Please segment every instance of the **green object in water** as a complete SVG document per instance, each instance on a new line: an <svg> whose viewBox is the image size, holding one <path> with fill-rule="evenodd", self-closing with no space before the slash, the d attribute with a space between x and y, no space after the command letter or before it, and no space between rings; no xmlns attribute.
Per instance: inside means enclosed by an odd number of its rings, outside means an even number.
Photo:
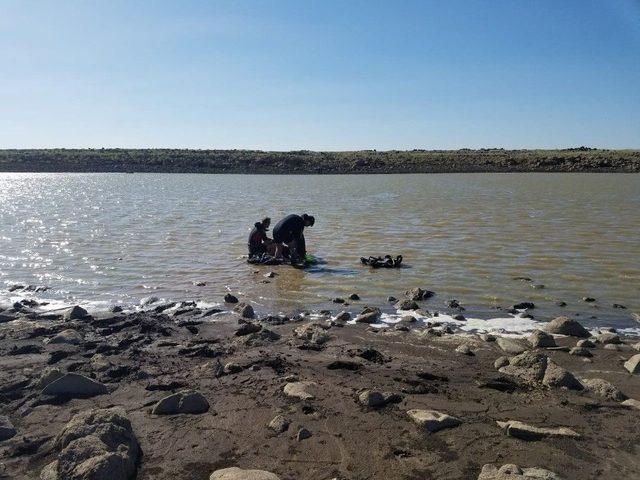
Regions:
<svg viewBox="0 0 640 480"><path fill-rule="evenodd" d="M316 259L313 255L307 254L306 254L304 258L304 263L308 264L312 264L316 263Z"/></svg>

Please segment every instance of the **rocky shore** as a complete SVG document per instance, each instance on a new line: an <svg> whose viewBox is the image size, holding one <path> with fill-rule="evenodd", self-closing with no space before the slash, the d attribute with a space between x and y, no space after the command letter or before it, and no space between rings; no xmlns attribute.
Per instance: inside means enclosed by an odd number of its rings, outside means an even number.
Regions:
<svg viewBox="0 0 640 480"><path fill-rule="evenodd" d="M79 307L44 313L19 302L0 314L0 478L53 480L128 479L294 480L437 479L520 480L640 478L640 346L637 339L623 337L612 331L590 332L577 322L560 316L525 338L485 333L466 333L433 321L417 327L410 313L396 326L374 327L381 311L366 307L353 319L347 314L268 316L257 318L253 308L228 295L226 308L199 309L194 303L151 304L145 312L127 313L118 310L91 314ZM421 301L413 289L398 304L413 308Z"/></svg>
<svg viewBox="0 0 640 480"><path fill-rule="evenodd" d="M120 172L272 174L360 174L415 173L504 172L640 172L640 150L606 150L581 147L558 150L521 150L487 149L384 151L371 150L336 152L293 151L287 152L275 152L247 150L98 149L0 150L0 172Z"/></svg>

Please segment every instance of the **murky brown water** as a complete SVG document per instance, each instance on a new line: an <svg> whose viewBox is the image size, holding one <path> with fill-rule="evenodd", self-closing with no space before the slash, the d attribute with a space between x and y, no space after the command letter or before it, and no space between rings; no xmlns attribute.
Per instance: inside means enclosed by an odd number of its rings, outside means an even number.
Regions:
<svg viewBox="0 0 640 480"><path fill-rule="evenodd" d="M45 284L52 288L42 296L66 302L138 303L141 297L152 295L169 299L200 299L214 304L228 290L244 294L260 311L337 308L330 300L356 291L365 303L386 305L386 298L415 285L438 292L427 308L442 308L445 300L455 298L480 316L495 315L493 308L529 299L537 304L536 316L544 320L560 311L603 325L638 326L629 312L640 311L640 175L628 174L466 174L329 176L268 176L145 174L0 174L0 290L12 283ZM284 267L255 267L245 263L246 237L252 224L267 214L276 221L289 212L314 214L317 224L306 232L308 250L325 262L305 271ZM404 255L406 267L400 270L371 270L360 265L358 257L386 253ZM264 273L275 269L279 275L265 283ZM581 301L586 295L598 299L594 307ZM614 302L629 307L625 310L612 308ZM568 302L565 308L554 306L557 300ZM202 288L193 284L201 280L208 284ZM531 282L513 279L530 276Z"/></svg>

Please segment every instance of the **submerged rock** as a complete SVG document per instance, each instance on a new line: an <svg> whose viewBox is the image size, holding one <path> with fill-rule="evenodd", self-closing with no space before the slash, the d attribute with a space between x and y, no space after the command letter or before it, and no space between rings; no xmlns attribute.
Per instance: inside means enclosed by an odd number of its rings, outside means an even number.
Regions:
<svg viewBox="0 0 640 480"><path fill-rule="evenodd" d="M395 305L395 308L399 310L416 310L420 308L418 304L413 300L409 299L399 300Z"/></svg>
<svg viewBox="0 0 640 480"><path fill-rule="evenodd" d="M281 480L278 476L269 472L261 470L244 470L236 467L232 467L214 471L208 480Z"/></svg>
<svg viewBox="0 0 640 480"><path fill-rule="evenodd" d="M381 310L376 307L365 307L361 313L356 317L355 321L358 323L376 323L380 320L381 316Z"/></svg>
<svg viewBox="0 0 640 480"><path fill-rule="evenodd" d="M412 409L407 412L407 413L412 420L419 426L431 433L436 432L443 429L455 427L461 424L461 422L458 418L433 410Z"/></svg>
<svg viewBox="0 0 640 480"><path fill-rule="evenodd" d="M243 318L251 319L255 317L255 313L253 307L250 305L246 303L238 303L233 309L234 312L237 313Z"/></svg>
<svg viewBox="0 0 640 480"><path fill-rule="evenodd" d="M510 420L504 422L498 421L497 424L510 436L524 440L539 440L545 437L563 437L578 438L581 436L571 429L567 427L548 428L532 426L519 421Z"/></svg>
<svg viewBox="0 0 640 480"><path fill-rule="evenodd" d="M577 321L569 319L566 317L558 317L549 322L545 327L545 331L549 333L565 335L585 338L590 337L590 333Z"/></svg>
<svg viewBox="0 0 640 480"><path fill-rule="evenodd" d="M227 293L224 297L224 302L226 303L235 304L239 301L237 297L229 293Z"/></svg>
<svg viewBox="0 0 640 480"><path fill-rule="evenodd" d="M199 414L207 412L210 407L208 402L204 396L199 392L194 390L187 390L182 392L176 393L163 398L156 404L152 410L152 414L159 415L188 414Z"/></svg>
<svg viewBox="0 0 640 480"><path fill-rule="evenodd" d="M119 408L91 410L75 415L55 440L55 448L60 450L57 460L48 465L43 471L40 478L63 480L129 480L135 476L138 461L141 453L140 448L129 421L123 409Z"/></svg>

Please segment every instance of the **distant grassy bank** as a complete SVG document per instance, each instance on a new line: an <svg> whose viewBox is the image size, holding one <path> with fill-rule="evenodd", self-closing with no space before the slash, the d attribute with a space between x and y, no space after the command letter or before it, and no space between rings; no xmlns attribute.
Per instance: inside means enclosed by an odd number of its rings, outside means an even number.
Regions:
<svg viewBox="0 0 640 480"><path fill-rule="evenodd" d="M384 151L315 152L311 151L272 152L245 150L130 149L76 149L0 150L0 171L7 172L132 172L304 174L428 173L463 172L640 172L640 150L604 150L581 147L561 150L519 150L487 149Z"/></svg>

